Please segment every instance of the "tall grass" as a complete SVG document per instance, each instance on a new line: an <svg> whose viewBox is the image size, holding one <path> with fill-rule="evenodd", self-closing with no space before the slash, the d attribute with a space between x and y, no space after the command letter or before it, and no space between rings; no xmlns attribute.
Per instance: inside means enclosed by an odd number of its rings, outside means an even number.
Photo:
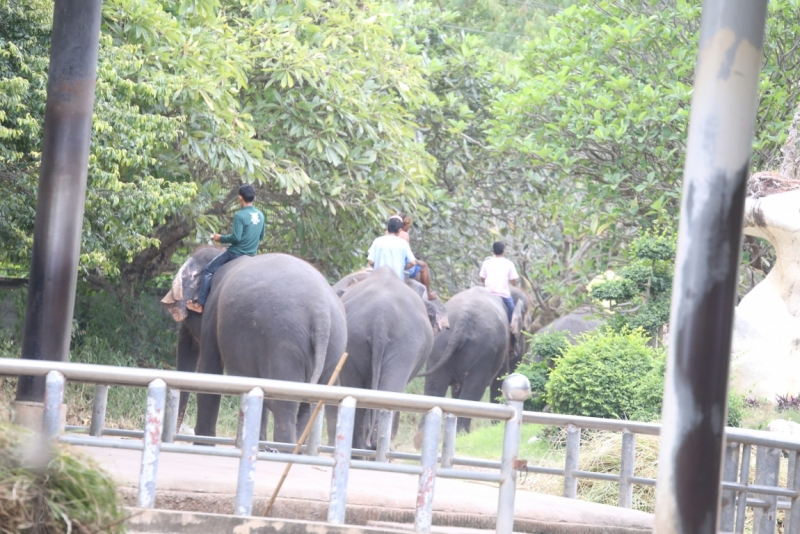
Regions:
<svg viewBox="0 0 800 534"><path fill-rule="evenodd" d="M41 467L36 467L36 459L31 457L30 451L39 447L30 440L41 439L28 431L0 422L0 533L4 534L57 532L73 532L82 534L119 533L125 532L124 520L125 516L121 500L110 477L101 471L91 460L63 446L52 447L48 462L46 448L41 455L46 463Z"/></svg>

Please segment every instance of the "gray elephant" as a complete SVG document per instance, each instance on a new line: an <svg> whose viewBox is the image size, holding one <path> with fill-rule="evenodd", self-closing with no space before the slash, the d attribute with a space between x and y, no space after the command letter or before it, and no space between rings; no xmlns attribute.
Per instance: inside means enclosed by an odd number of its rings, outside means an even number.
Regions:
<svg viewBox="0 0 800 534"><path fill-rule="evenodd" d="M200 247L184 264L174 279L171 290L162 301L175 320L181 322L177 352L177 370L234 375L312 383L318 382L328 361L337 361L345 350L347 333L343 304L320 273L306 262L286 254L265 254L252 257L244 256L226 264L215 273L210 293L202 315L186 310L186 302L196 296L204 266L223 250L212 247ZM297 428L305 425L298 418L298 402L267 400L264 404L274 415L274 441L296 443ZM220 400L218 395L198 394L196 435L215 436ZM182 420L188 399L188 393L181 392L179 415ZM261 439L266 438L266 409L262 420Z"/></svg>
<svg viewBox="0 0 800 534"><path fill-rule="evenodd" d="M484 287L474 287L454 295L445 306L451 329L436 334L425 376L425 394L443 397L450 386L453 398L479 401L488 387L494 383L496 378L508 372L513 347L524 350L523 332L528 310L529 300L522 291L512 287L512 296L515 300L515 309L510 326L508 320L506 310L500 298L491 294ZM458 430L468 432L470 428L470 418L458 418Z"/></svg>
<svg viewBox="0 0 800 534"><path fill-rule="evenodd" d="M590 309L578 309L557 319L540 329L537 333L558 332L565 332L571 344L575 344L577 338L584 333L593 331L599 328L604 323L601 319L595 312Z"/></svg>
<svg viewBox="0 0 800 534"><path fill-rule="evenodd" d="M399 279L392 269L384 266L376 270L342 294L342 299L346 312L348 335L347 349L348 357L339 377L339 385L395 392L402 392L408 383L421 369L427 360L433 343L434 332L448 327L445 309L438 299L429 302L431 306L438 306L438 313L428 314L425 302L413 289ZM373 433L376 421L372 414L363 409L357 409L353 442L355 448L374 447ZM326 409L329 430L335 427L335 408ZM321 380L326 380L332 370L327 366ZM333 445L333 432L329 432L329 443Z"/></svg>

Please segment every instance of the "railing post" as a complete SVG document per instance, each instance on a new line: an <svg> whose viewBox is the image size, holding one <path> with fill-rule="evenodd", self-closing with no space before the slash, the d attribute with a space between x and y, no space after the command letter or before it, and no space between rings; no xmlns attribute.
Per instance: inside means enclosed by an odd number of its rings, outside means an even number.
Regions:
<svg viewBox="0 0 800 534"><path fill-rule="evenodd" d="M164 421L164 426L162 434L162 442L167 443L173 443L177 428L178 412L180 396L180 391L173 388L169 388L167 394Z"/></svg>
<svg viewBox="0 0 800 534"><path fill-rule="evenodd" d="M335 445L328 516L328 523L344 524L346 513L346 498L350 464L356 405L356 399L352 397L347 397L339 404L336 430Z"/></svg>
<svg viewBox="0 0 800 534"><path fill-rule="evenodd" d="M241 427L238 432L241 437L241 456L239 465L235 503L234 515L241 516L247 516L251 515L258 449L259 436L264 396L263 391L257 387L244 395L240 411Z"/></svg>
<svg viewBox="0 0 800 534"><path fill-rule="evenodd" d="M755 485L778 486L781 450L759 446L756 449L756 466ZM759 498L767 502L768 508L754 508L753 523L753 534L774 534L776 529L777 509L777 496L760 494Z"/></svg>
<svg viewBox="0 0 800 534"><path fill-rule="evenodd" d="M43 430L44 436L48 439L55 439L61 430L62 413L65 384L65 379L64 375L57 371L51 371L46 375L45 386L44 403Z"/></svg>
<svg viewBox="0 0 800 534"><path fill-rule="evenodd" d="M800 534L800 495L791 500L791 507L788 513L788 524L784 529L784 534ZM800 463L799 461L800 453L792 451L790 458L794 458L794 469L790 471L788 483L789 487L794 490L800 492Z"/></svg>
<svg viewBox="0 0 800 534"><path fill-rule="evenodd" d="M518 459L524 401L529 398L531 391L529 380L523 375L515 373L505 378L502 385L502 392L507 403L514 411L514 416L505 422L503 445L503 452L501 462L501 481L499 491L496 530L497 534L512 534L514 523L514 511L517 469L516 464Z"/></svg>
<svg viewBox="0 0 800 534"><path fill-rule="evenodd" d="M422 472L419 479L415 516L415 532L430 532L432 521L432 511L437 463L438 459L438 450L442 419L442 410L438 407L434 407L425 414L423 442L422 440L421 462Z"/></svg>
<svg viewBox="0 0 800 534"><path fill-rule="evenodd" d="M732 532L734 527L735 514L736 494L735 490L725 490L722 494L722 504L720 522L720 532ZM740 447L739 443L727 442L724 454L723 481L730 482L736 482L738 473Z"/></svg>
<svg viewBox="0 0 800 534"><path fill-rule="evenodd" d="M313 456L319 456L319 448L322 442L324 409L317 416L312 427L306 442L306 455Z"/></svg>
<svg viewBox="0 0 800 534"><path fill-rule="evenodd" d="M735 527L734 532L743 533L744 529L746 511L747 491L737 493L737 503ZM751 453L752 449L750 444L743 444L742 457L740 468L739 483L745 486L749 484L749 480L751 457Z"/></svg>
<svg viewBox="0 0 800 534"><path fill-rule="evenodd" d="M580 429L571 424L566 427L567 436L566 451L564 482L564 491L563 496L569 498L576 498L577 494L578 480L573 473L578 470L578 466L580 449Z"/></svg>
<svg viewBox="0 0 800 534"><path fill-rule="evenodd" d="M108 386L106 385L97 384L95 387L92 414L89 433L91 437L101 437L102 435L105 424L107 406Z"/></svg>
<svg viewBox="0 0 800 534"><path fill-rule="evenodd" d="M633 497L633 485L629 480L634 474L636 434L631 432L627 429L623 429L622 436L622 443L619 490L618 507L631 508Z"/></svg>
<svg viewBox="0 0 800 534"><path fill-rule="evenodd" d="M389 410L377 410L378 417L377 434L376 461L381 462L387 462L390 449L394 412Z"/></svg>
<svg viewBox="0 0 800 534"><path fill-rule="evenodd" d="M457 430L457 416L447 413L444 417L444 429L442 446L441 465L442 468L452 468L452 462L455 455L455 449Z"/></svg>
<svg viewBox="0 0 800 534"><path fill-rule="evenodd" d="M137 506L141 508L153 508L155 500L155 492L164 413L166 393L166 383L160 379L155 379L149 384L148 389L143 442L143 447L137 499Z"/></svg>

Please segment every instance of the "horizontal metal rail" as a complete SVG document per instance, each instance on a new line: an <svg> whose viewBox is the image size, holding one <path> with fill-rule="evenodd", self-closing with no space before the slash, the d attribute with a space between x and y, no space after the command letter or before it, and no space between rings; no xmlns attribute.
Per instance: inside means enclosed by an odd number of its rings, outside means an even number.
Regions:
<svg viewBox="0 0 800 534"><path fill-rule="evenodd" d="M321 400L328 404L337 404L347 397L355 398L360 408L383 409L426 413L435 407L459 417L478 418L506 421L514 417L514 410L510 406L440 397L435 397L353 388L224 375L214 375L155 369L125 368L101 365L15 359L0 359L0 375L18 375L43 376L52 371L60 372L68 381L121 386L147 387L153 380L161 379L171 388L185 391L232 395L244 394L257 387L263 390L264 398L313 403Z"/></svg>

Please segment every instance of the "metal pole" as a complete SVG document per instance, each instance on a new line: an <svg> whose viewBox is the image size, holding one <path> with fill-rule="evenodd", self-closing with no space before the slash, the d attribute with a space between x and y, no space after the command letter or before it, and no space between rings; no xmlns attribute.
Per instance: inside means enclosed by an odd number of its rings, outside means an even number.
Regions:
<svg viewBox="0 0 800 534"><path fill-rule="evenodd" d="M388 462L388 453L390 449L393 419L394 412L389 410L377 410L378 418L376 456L376 461L381 462Z"/></svg>
<svg viewBox="0 0 800 534"><path fill-rule="evenodd" d="M174 437L177 431L177 425L180 396L180 391L169 387L167 394L164 421L164 425L162 435L162 442L167 443L174 443Z"/></svg>
<svg viewBox="0 0 800 534"><path fill-rule="evenodd" d="M65 378L63 374L57 371L51 371L46 376L46 381L44 403L43 432L46 438L55 440L61 428L63 400L65 384Z"/></svg>
<svg viewBox="0 0 800 534"><path fill-rule="evenodd" d="M155 492L160 448L166 396L166 383L160 379L155 379L149 384L148 391L140 474L137 501L137 506L141 508L153 508L155 501Z"/></svg>
<svg viewBox="0 0 800 534"><path fill-rule="evenodd" d="M726 416L731 338L741 244L743 213L758 96L758 86L768 0L704 0L698 58L695 72L685 167L671 315L671 329L664 401L656 506L655 529L659 534L716 534L719 526L720 485Z"/></svg>
<svg viewBox="0 0 800 534"><path fill-rule="evenodd" d="M740 445L734 442L728 442L725 449L723 480L729 482L736 482L738 477ZM735 515L736 492L732 490L725 490L723 493L720 523L720 530L723 532L733 532Z"/></svg>
<svg viewBox="0 0 800 534"><path fill-rule="evenodd" d="M449 413L444 415L444 428L442 448L441 465L444 468L451 468L453 459L455 456L455 448L457 432L457 416Z"/></svg>
<svg viewBox="0 0 800 534"><path fill-rule="evenodd" d="M514 523L514 513L517 469L516 464L518 459L524 403L529 398L531 391L529 380L523 375L515 373L505 378L502 385L502 392L507 404L513 408L515 412L514 417L505 423L501 464L501 481L499 491L496 534L512 534ZM453 427L455 427L455 418L453 418Z"/></svg>
<svg viewBox="0 0 800 534"><path fill-rule="evenodd" d="M791 500L791 507L788 515L788 526L785 527L784 534L800 534L800 496ZM798 457L800 453L796 452L790 452L791 458L794 458L794 470L790 470L790 477L788 481L789 487L800 492L800 465L798 465Z"/></svg>
<svg viewBox="0 0 800 534"><path fill-rule="evenodd" d="M241 516L247 516L251 515L258 449L259 434L261 426L261 418L264 399L263 391L259 388L253 388L245 397L241 407L243 424L240 430L241 440L241 456L238 474L235 502L234 515Z"/></svg>
<svg viewBox="0 0 800 534"><path fill-rule="evenodd" d="M425 414L421 458L422 473L419 478L418 491L416 505L414 531L419 532L430 532L432 521L433 504L439 441L442 419L442 412L439 407L435 407Z"/></svg>
<svg viewBox="0 0 800 534"><path fill-rule="evenodd" d="M632 508L633 492L634 486L630 481L630 477L634 476L635 448L636 435L625 428L622 433L622 445L618 505L624 508Z"/></svg>
<svg viewBox="0 0 800 534"><path fill-rule="evenodd" d="M356 405L356 399L352 397L346 397L339 405L335 439L334 462L332 473L329 508L327 522L337 524L344 524L346 513L346 498L353 436Z"/></svg>
<svg viewBox="0 0 800 534"><path fill-rule="evenodd" d="M55 0L38 194L22 347L22 357L27 359L67 361L70 341L78 268L86 187L101 15L101 0ZM24 375L18 382L16 400L41 402L44 394L44 379Z"/></svg>
<svg viewBox="0 0 800 534"><path fill-rule="evenodd" d="M756 465L755 484L762 486L778 486L781 454L779 449L757 446L756 451ZM768 508L754 507L753 516L753 534L774 534L776 530L777 510L777 496L761 494L758 498L768 503Z"/></svg>
<svg viewBox="0 0 800 534"><path fill-rule="evenodd" d="M743 533L745 521L747 498L747 491L739 492L737 498L737 505L736 518L734 532ZM740 469L739 483L745 485L749 485L749 479L751 456L751 444L744 444L743 447Z"/></svg>
<svg viewBox="0 0 800 534"><path fill-rule="evenodd" d="M108 386L99 384L95 386L92 415L89 432L90 436L97 437L101 437L104 428L107 408Z"/></svg>
<svg viewBox="0 0 800 534"><path fill-rule="evenodd" d="M567 436L564 481L564 489L563 496L567 498L577 498L578 478L574 476L574 472L578 470L580 447L580 429L571 424L566 427Z"/></svg>

